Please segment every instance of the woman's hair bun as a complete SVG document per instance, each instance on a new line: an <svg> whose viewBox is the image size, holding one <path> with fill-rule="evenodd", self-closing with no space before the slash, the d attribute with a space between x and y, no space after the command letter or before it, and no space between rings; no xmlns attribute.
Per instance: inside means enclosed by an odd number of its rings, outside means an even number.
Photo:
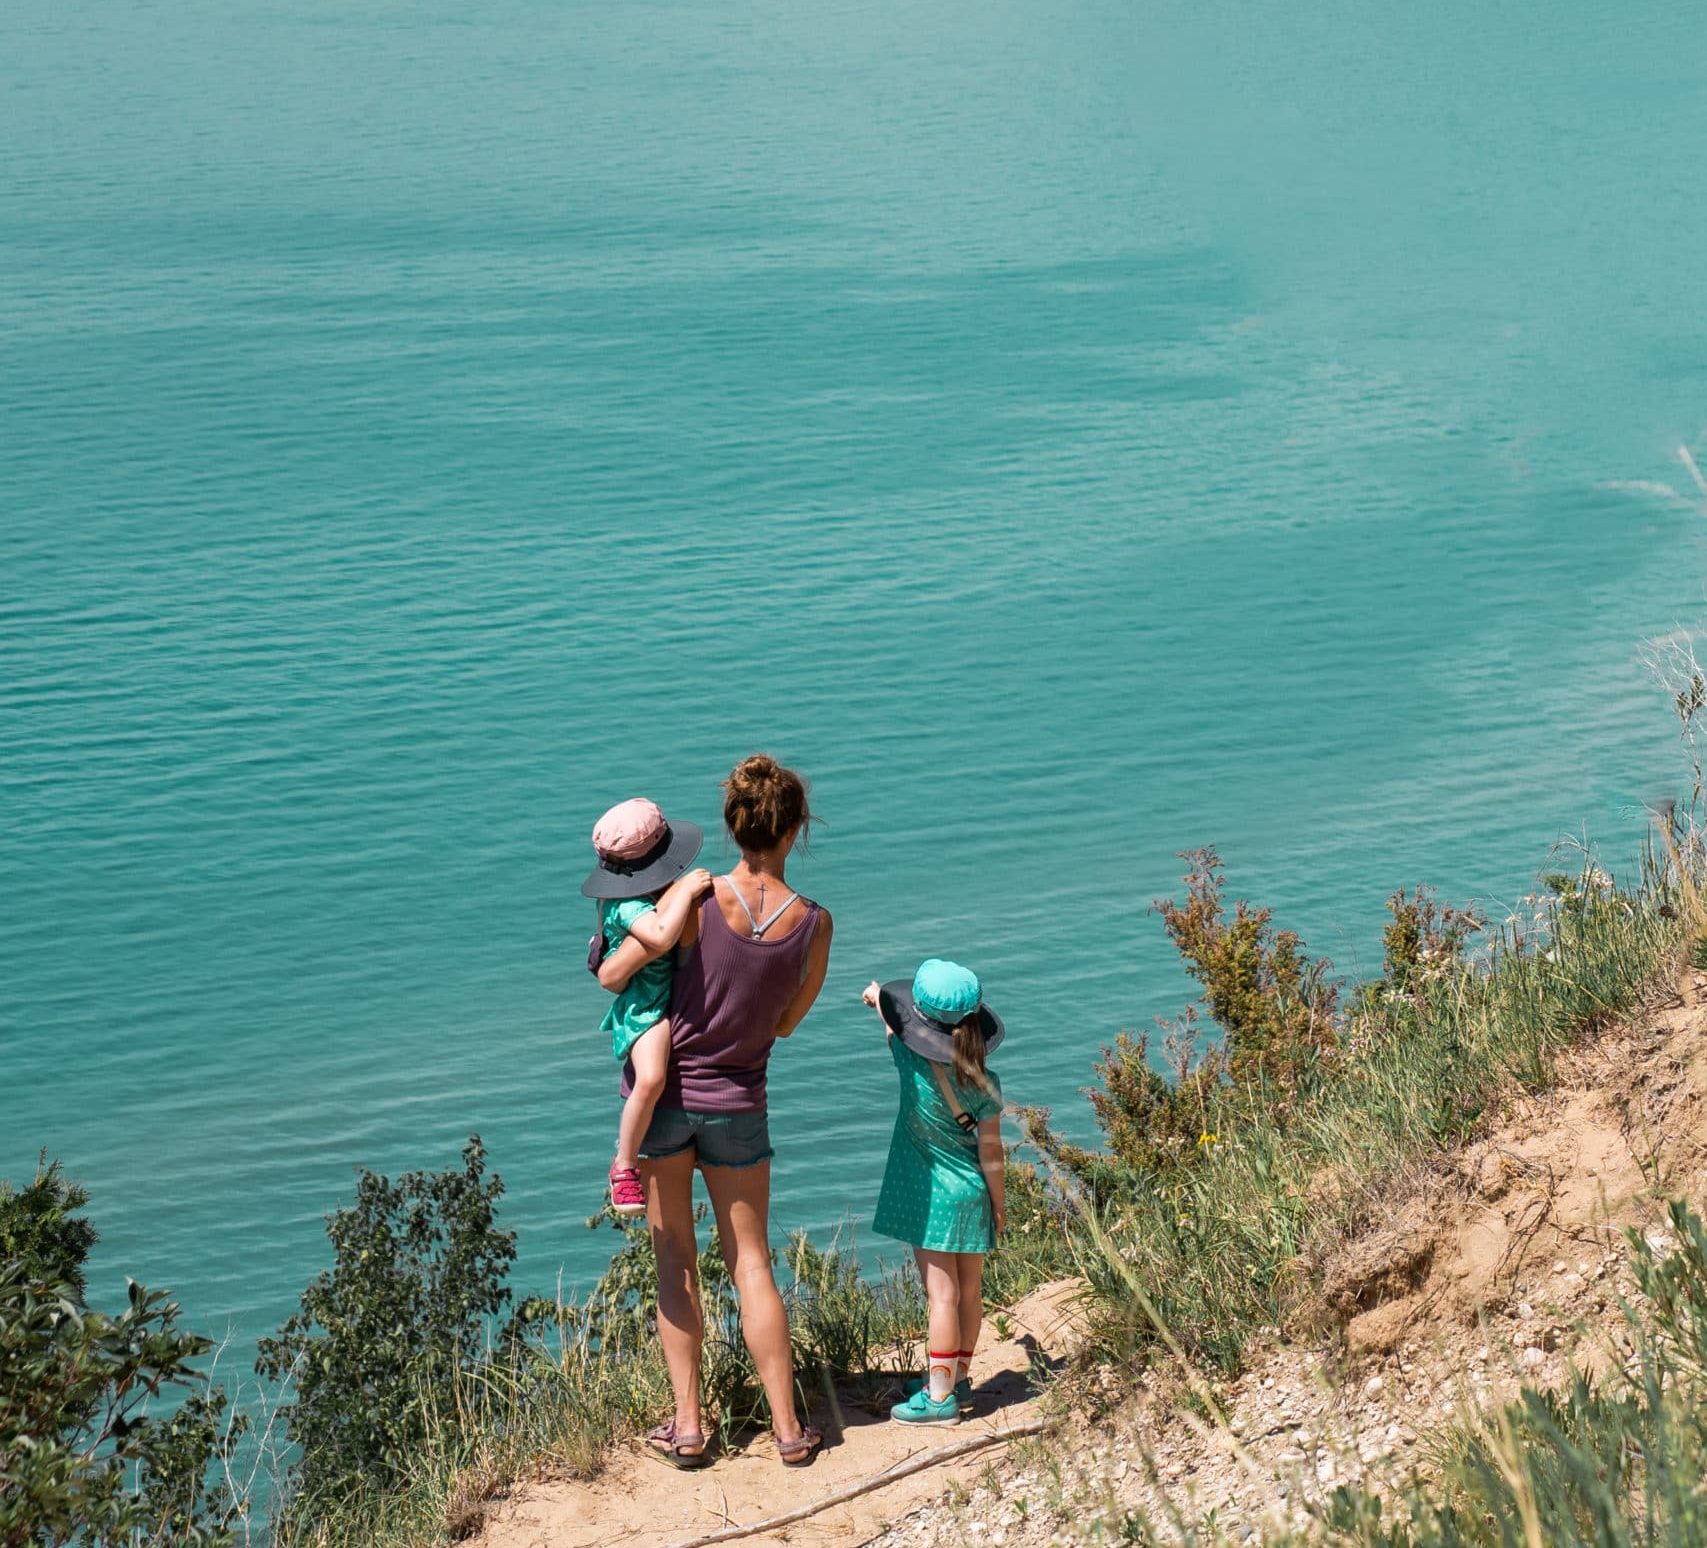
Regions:
<svg viewBox="0 0 1707 1548"><path fill-rule="evenodd" d="M765 851L775 848L790 831L805 828L811 821L806 784L802 777L767 754L754 754L737 764L724 783L725 798L724 813L726 827L743 851Z"/></svg>

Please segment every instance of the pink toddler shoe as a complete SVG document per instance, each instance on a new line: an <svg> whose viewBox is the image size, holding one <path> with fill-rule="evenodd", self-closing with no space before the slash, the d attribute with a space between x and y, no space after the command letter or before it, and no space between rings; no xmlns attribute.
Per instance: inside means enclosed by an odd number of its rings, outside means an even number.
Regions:
<svg viewBox="0 0 1707 1548"><path fill-rule="evenodd" d="M625 1216L638 1216L645 1213L645 1197L639 1171L633 1167L623 1168L613 1165L609 1175L611 1202L616 1213Z"/></svg>

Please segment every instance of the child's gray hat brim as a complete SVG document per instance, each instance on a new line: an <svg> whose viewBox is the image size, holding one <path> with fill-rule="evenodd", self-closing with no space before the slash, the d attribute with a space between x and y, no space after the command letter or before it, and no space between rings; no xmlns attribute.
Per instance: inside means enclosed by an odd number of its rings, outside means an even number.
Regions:
<svg viewBox="0 0 1707 1548"><path fill-rule="evenodd" d="M587 897L602 900L639 898L663 889L690 869L703 844L703 834L699 825L680 820L669 824L665 837L653 851L630 863L600 857L599 864L583 883L580 890Z"/></svg>
<svg viewBox="0 0 1707 1548"><path fill-rule="evenodd" d="M918 1008L913 998L911 980L902 979L883 984L880 989L879 1010L886 1025L915 1053L933 1062L951 1064L953 1059L953 1028L930 1017ZM980 1005L975 1013L980 1019L984 1033L986 1052L993 1052L1005 1036L1005 1028L1000 1018L986 1005Z"/></svg>

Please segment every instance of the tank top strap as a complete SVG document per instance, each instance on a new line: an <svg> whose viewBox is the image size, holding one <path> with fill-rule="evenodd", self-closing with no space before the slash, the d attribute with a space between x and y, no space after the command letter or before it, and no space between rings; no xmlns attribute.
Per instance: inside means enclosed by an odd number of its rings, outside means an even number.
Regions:
<svg viewBox="0 0 1707 1548"><path fill-rule="evenodd" d="M768 931L792 905L799 897L798 893L793 892L760 923L732 876L725 876L732 894L736 899L748 921L752 940L762 939Z"/></svg>

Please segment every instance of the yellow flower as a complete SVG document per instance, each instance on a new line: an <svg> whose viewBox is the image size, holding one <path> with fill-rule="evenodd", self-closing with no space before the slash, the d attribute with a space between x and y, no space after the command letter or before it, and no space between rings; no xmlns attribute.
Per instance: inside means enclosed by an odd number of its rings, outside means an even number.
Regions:
<svg viewBox="0 0 1707 1548"><path fill-rule="evenodd" d="M1216 1143L1219 1135L1203 1130L1198 1137L1197 1144L1200 1148L1206 1149Z"/></svg>

